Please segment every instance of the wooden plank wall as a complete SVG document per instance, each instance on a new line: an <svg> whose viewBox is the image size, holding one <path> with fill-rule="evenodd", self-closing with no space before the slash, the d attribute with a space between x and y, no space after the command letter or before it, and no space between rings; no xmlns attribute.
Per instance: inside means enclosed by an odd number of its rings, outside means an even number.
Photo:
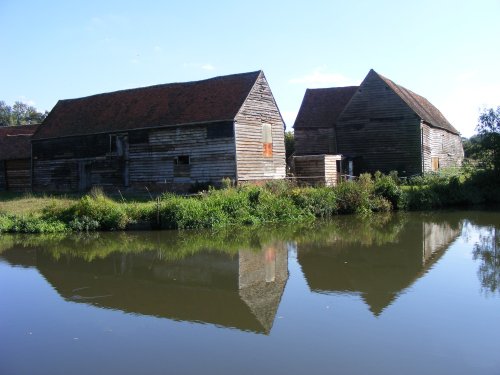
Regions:
<svg viewBox="0 0 500 375"><path fill-rule="evenodd" d="M235 128L236 158L238 181L244 181L278 179L284 178L286 174L286 162L284 136L284 124L265 76L261 73L254 86L241 109L236 117ZM271 124L272 128L272 157L265 157L263 152L262 129L262 124Z"/></svg>
<svg viewBox="0 0 500 375"><path fill-rule="evenodd" d="M461 165L464 157L463 147L460 136L449 132L445 130L429 126L428 124L422 123L424 166L424 171L428 172L432 171L432 165L431 161L433 157L439 158L439 168L457 167Z"/></svg>
<svg viewBox="0 0 500 375"><path fill-rule="evenodd" d="M235 148L233 135L208 139L207 132L207 126L222 126L218 124L209 124L205 126L181 127L150 131L146 142L130 143L129 149L130 167L130 184L138 187L147 184L190 184L198 182L210 182L218 185L224 177L236 179ZM185 173L175 173L175 159L179 156L189 156L190 163L183 168Z"/></svg>
<svg viewBox="0 0 500 375"><path fill-rule="evenodd" d="M234 126L231 122L192 126L187 126L133 131L116 135L108 134L84 136L33 142L34 179L34 191L70 191L87 190L92 186L100 186L110 189L121 189L134 188L145 192L145 187L162 190L184 188L196 183L206 183L219 184L224 176L235 180L236 176ZM188 156L189 165L175 166L175 160L180 156ZM208 132L208 127L219 127L223 132L213 128ZM182 173L174 173L178 171L182 168Z"/></svg>
<svg viewBox="0 0 500 375"><path fill-rule="evenodd" d="M6 183L5 166L5 162L2 160L0 160L0 191L5 191L7 188Z"/></svg>
<svg viewBox="0 0 500 375"><path fill-rule="evenodd" d="M338 153L351 157L361 157L354 167L357 173L368 171L373 173L378 170L385 172L396 170L402 175L411 175L421 173L421 148L420 119L399 96L394 93L376 74L370 74L363 82L359 90L355 93L348 106L337 121L337 141Z"/></svg>
<svg viewBox="0 0 500 375"><path fill-rule="evenodd" d="M299 181L312 185L318 185L333 186L337 184L338 177L336 164L337 160L341 160L341 155L306 155L302 156L296 156L293 158L295 175Z"/></svg>
<svg viewBox="0 0 500 375"><path fill-rule="evenodd" d="M31 189L31 159L19 159L17 160L11 160L5 161L5 167L6 185L8 190L17 192L28 191Z"/></svg>
<svg viewBox="0 0 500 375"><path fill-rule="evenodd" d="M294 130L295 144L295 155L306 155L329 154L335 154L336 152L335 131L333 126L329 128L298 128Z"/></svg>

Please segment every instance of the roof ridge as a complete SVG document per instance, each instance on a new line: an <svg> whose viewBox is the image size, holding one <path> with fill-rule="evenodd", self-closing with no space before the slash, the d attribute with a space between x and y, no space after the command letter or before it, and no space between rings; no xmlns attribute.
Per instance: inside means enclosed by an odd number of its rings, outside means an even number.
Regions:
<svg viewBox="0 0 500 375"><path fill-rule="evenodd" d="M235 78L239 76L250 76L254 73L258 77L262 70L248 72L242 73L238 73L226 75L222 75L204 79L180 82L172 82L152 85L130 88L111 91L74 98L62 99L58 100L61 102L77 101L77 100L90 98L103 96L106 95L118 94L143 90L147 89L162 88L188 85L195 84L199 84L204 82L213 81L219 80L227 78Z"/></svg>
<svg viewBox="0 0 500 375"><path fill-rule="evenodd" d="M372 69L371 69L377 76L390 86L393 91L424 121L435 127L443 129L456 134L460 134L439 110L428 99L397 83ZM427 104L428 108L425 108Z"/></svg>

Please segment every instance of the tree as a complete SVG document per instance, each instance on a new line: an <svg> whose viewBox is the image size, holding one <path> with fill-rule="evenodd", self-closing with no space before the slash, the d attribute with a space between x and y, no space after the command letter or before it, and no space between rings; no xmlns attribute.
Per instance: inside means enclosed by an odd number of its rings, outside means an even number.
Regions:
<svg viewBox="0 0 500 375"><path fill-rule="evenodd" d="M485 109L480 113L479 120L476 130L481 137L481 146L486 152L486 158L488 158L495 171L500 171L500 105L495 109L493 108Z"/></svg>
<svg viewBox="0 0 500 375"><path fill-rule="evenodd" d="M11 107L7 105L4 101L0 101L0 126L7 126L11 124L11 119L12 111Z"/></svg>
<svg viewBox="0 0 500 375"><path fill-rule="evenodd" d="M288 161L288 158L294 154L295 150L295 146L294 133L291 131L286 131L285 134L285 142L286 158Z"/></svg>
<svg viewBox="0 0 500 375"><path fill-rule="evenodd" d="M49 113L46 110L44 113L38 112L36 108L25 103L18 101L11 107L4 102L5 101L0 101L0 126L26 125L31 124L41 123Z"/></svg>

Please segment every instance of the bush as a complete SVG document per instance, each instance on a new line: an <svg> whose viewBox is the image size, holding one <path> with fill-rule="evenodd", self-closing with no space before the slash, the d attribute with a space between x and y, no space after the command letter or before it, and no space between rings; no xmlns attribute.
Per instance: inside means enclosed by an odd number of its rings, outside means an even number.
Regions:
<svg viewBox="0 0 500 375"><path fill-rule="evenodd" d="M10 232L14 224L14 220L11 216L7 215L0 214L0 233L5 232Z"/></svg>
<svg viewBox="0 0 500 375"><path fill-rule="evenodd" d="M334 189L326 187L294 189L292 190L289 195L295 205L302 209L306 210L318 218L328 218L334 216L338 211L338 200L337 195Z"/></svg>
<svg viewBox="0 0 500 375"><path fill-rule="evenodd" d="M115 202L107 197L102 193L97 192L91 195L87 195L81 198L71 210L74 217L81 221L82 220L90 223L92 220L100 224L97 229L108 230L125 229L130 220L125 212L124 205Z"/></svg>
<svg viewBox="0 0 500 375"><path fill-rule="evenodd" d="M442 206L439 196L435 191L428 187L412 187L406 191L405 205L408 210L428 210Z"/></svg>
<svg viewBox="0 0 500 375"><path fill-rule="evenodd" d="M379 172L375 174L374 188L374 192L376 195L386 199L391 204L393 209L400 209L399 204L402 200L403 192L401 188L398 184L397 176L397 172L389 175L384 175Z"/></svg>
<svg viewBox="0 0 500 375"><path fill-rule="evenodd" d="M357 213L366 214L370 212L370 196L372 185L368 182L366 177L357 182L353 181L348 181L340 183L336 188L338 205L338 213L345 214Z"/></svg>
<svg viewBox="0 0 500 375"><path fill-rule="evenodd" d="M18 217L8 216L0 217L0 232L27 233L50 233L63 232L68 229L64 222L57 220L46 220L40 217L36 217L32 215Z"/></svg>

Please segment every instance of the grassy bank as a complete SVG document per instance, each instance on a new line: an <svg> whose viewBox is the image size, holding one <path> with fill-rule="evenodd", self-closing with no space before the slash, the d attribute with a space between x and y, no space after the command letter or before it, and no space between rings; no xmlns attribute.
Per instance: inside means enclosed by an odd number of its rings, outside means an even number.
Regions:
<svg viewBox="0 0 500 375"><path fill-rule="evenodd" d="M463 169L458 173L440 173L401 181L395 174L385 175L377 173L373 176L364 173L357 181L344 182L335 187L299 187L284 181L277 181L261 186L247 185L219 190L210 190L194 196L185 197L167 193L155 200L142 202L136 201L114 200L97 189L81 198L55 197L0 197L0 232L25 233L43 233L73 231L124 230L144 222L155 228L180 229L224 228L234 226L251 226L278 223L295 223L312 221L318 218L330 218L336 215L347 214L369 215L374 212L386 212L396 210L417 210L470 205L500 201L499 190L499 177L487 172L474 172Z"/></svg>

